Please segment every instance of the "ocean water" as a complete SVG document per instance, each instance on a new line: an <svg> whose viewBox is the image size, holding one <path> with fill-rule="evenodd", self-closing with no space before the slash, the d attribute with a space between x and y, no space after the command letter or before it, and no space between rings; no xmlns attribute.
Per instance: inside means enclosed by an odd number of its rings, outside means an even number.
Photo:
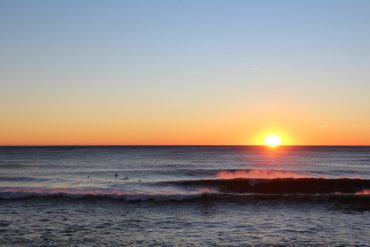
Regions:
<svg viewBox="0 0 370 247"><path fill-rule="evenodd" d="M0 147L0 245L33 246L99 246L103 245L138 246L262 246L279 245L302 246L370 246L370 147L281 147L274 149L262 147L228 146L121 146L95 147Z"/></svg>

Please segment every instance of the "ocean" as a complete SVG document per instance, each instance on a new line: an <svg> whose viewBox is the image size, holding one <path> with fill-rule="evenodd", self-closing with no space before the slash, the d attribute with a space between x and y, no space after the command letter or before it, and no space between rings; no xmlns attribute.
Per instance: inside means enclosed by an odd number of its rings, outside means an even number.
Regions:
<svg viewBox="0 0 370 247"><path fill-rule="evenodd" d="M99 146L59 147L0 147L0 246L7 246L283 246L370 246L370 147L318 146L296 146L272 148L252 146Z"/></svg>

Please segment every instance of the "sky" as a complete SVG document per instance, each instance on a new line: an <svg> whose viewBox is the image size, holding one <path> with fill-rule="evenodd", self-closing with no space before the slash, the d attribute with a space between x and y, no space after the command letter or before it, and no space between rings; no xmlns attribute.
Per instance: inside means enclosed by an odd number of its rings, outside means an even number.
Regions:
<svg viewBox="0 0 370 247"><path fill-rule="evenodd" d="M55 1L1 0L0 8L0 145L250 145L261 144L262 137L272 133L280 135L285 145L370 145L370 1L362 0L257 0L253 1L223 0L151 0L113 1L75 0Z"/></svg>

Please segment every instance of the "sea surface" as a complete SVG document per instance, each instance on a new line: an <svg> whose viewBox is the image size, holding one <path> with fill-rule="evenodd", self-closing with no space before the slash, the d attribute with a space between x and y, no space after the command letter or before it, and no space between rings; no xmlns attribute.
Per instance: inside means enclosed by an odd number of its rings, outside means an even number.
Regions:
<svg viewBox="0 0 370 247"><path fill-rule="evenodd" d="M0 147L0 246L7 246L276 246L370 246L370 147L346 147L324 146L310 147L298 146L272 148L247 146L86 146L82 147Z"/></svg>

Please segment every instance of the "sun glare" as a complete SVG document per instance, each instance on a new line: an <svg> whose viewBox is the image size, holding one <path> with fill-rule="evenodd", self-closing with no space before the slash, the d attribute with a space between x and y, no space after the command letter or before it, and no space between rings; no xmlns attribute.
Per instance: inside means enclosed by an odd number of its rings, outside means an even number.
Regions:
<svg viewBox="0 0 370 247"><path fill-rule="evenodd" d="M270 135L266 137L264 141L265 145L269 147L276 147L280 145L281 145L281 138L279 136L275 135Z"/></svg>

